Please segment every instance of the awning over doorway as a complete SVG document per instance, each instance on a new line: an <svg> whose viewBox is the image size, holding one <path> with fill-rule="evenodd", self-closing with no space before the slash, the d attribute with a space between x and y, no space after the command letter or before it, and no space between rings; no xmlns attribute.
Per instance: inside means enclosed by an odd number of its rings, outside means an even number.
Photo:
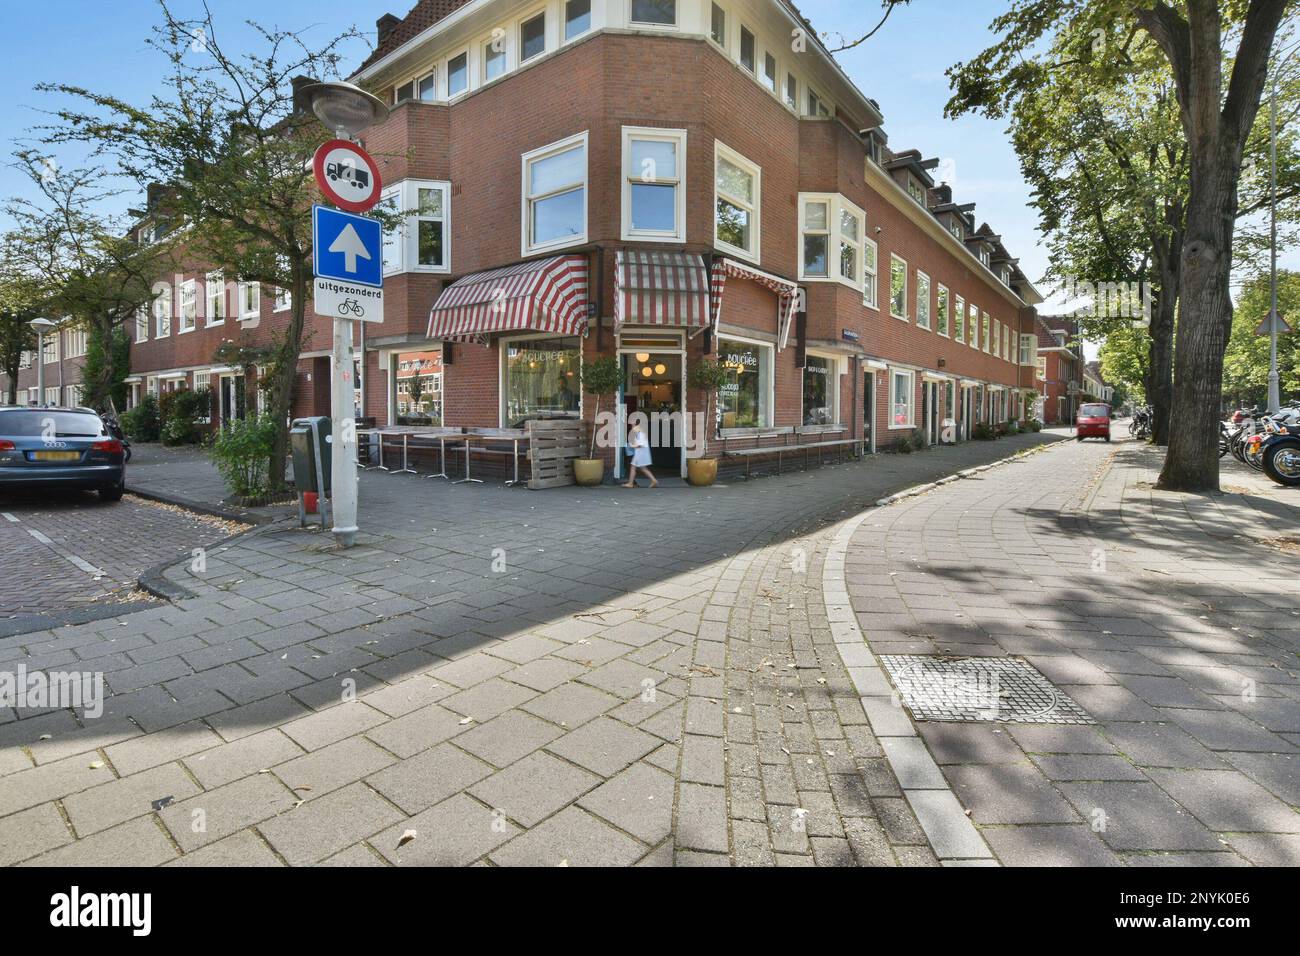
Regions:
<svg viewBox="0 0 1300 956"><path fill-rule="evenodd" d="M793 318L798 308L799 300L798 284L728 258L714 260L712 281L713 289L713 309L712 322L715 332L719 322L727 277L743 278L754 282L774 293L779 298L778 327L778 349L786 348Z"/></svg>
<svg viewBox="0 0 1300 956"><path fill-rule="evenodd" d="M615 320L618 327L628 324L674 326L703 329L709 325L709 277L701 256L694 254L623 249L616 252L616 275Z"/></svg>
<svg viewBox="0 0 1300 956"><path fill-rule="evenodd" d="M576 335L585 333L588 319L589 261L586 255L562 255L464 276L443 290L431 311L427 335L429 339L471 340L494 333L522 331L551 332L564 335Z"/></svg>

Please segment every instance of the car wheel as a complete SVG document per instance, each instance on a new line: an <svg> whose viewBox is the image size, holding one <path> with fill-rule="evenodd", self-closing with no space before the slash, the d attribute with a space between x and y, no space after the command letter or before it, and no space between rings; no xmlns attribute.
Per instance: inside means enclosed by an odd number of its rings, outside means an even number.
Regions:
<svg viewBox="0 0 1300 956"><path fill-rule="evenodd" d="M1111 440L1111 437L1109 435L1105 436L1105 440L1108 444Z"/></svg>
<svg viewBox="0 0 1300 956"><path fill-rule="evenodd" d="M97 491L102 502L115 502L120 501L124 493L124 484L115 486L102 487Z"/></svg>

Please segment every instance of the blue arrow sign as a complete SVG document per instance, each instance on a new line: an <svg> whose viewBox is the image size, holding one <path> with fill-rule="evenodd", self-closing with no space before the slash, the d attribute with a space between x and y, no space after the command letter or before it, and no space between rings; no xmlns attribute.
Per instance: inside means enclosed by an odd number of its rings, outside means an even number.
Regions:
<svg viewBox="0 0 1300 956"><path fill-rule="evenodd" d="M314 272L317 277L381 288L383 283L382 242L382 227L378 220L315 205L313 211Z"/></svg>

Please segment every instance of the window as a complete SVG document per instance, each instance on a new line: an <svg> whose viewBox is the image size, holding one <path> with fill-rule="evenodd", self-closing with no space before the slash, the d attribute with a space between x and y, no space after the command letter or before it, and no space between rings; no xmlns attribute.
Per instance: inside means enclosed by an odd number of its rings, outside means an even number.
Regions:
<svg viewBox="0 0 1300 956"><path fill-rule="evenodd" d="M840 278L856 285L860 283L862 251L862 234L864 226L864 216L850 208L845 202L840 207Z"/></svg>
<svg viewBox="0 0 1300 956"><path fill-rule="evenodd" d="M519 30L520 36L520 52L519 59L521 63L545 51L545 13L543 12L521 23Z"/></svg>
<svg viewBox="0 0 1300 956"><path fill-rule="evenodd" d="M58 361L58 334L50 334L45 336L42 347L42 364L50 364Z"/></svg>
<svg viewBox="0 0 1300 956"><path fill-rule="evenodd" d="M821 103L820 98L815 91L809 89L807 93L807 116L817 116L821 108Z"/></svg>
<svg viewBox="0 0 1300 956"><path fill-rule="evenodd" d="M469 82L468 51L464 51L447 61L447 93L448 99L468 90Z"/></svg>
<svg viewBox="0 0 1300 956"><path fill-rule="evenodd" d="M142 343L148 341L149 329L150 309L148 304L140 306L136 311L135 322L135 343Z"/></svg>
<svg viewBox="0 0 1300 956"><path fill-rule="evenodd" d="M518 427L522 419L535 415L567 415L577 417L580 409L581 341L577 336L506 341L502 345L505 385L504 414L503 427Z"/></svg>
<svg viewBox="0 0 1300 956"><path fill-rule="evenodd" d="M210 272L206 275L205 282L207 315L206 320L206 326L210 327L224 322L226 317L226 291L224 283L224 275L220 272Z"/></svg>
<svg viewBox="0 0 1300 956"><path fill-rule="evenodd" d="M154 299L153 311L155 319L155 337L166 337L170 335L173 306L171 288L166 288Z"/></svg>
<svg viewBox="0 0 1300 956"><path fill-rule="evenodd" d="M941 284L936 287L936 307L937 329L938 333L946 337L950 335L950 313L949 290Z"/></svg>
<svg viewBox="0 0 1300 956"><path fill-rule="evenodd" d="M913 427L914 399L914 373L908 371L894 370L891 377L890 428L900 429Z"/></svg>
<svg viewBox="0 0 1300 956"><path fill-rule="evenodd" d="M956 296L953 311L953 321L955 332L955 340L959 343L964 343L966 339L965 330L965 302L964 298L960 296Z"/></svg>
<svg viewBox="0 0 1300 956"><path fill-rule="evenodd" d="M419 78L413 79L394 87L394 103L398 104L412 100L417 100L423 102L433 102L436 98L436 73L430 73Z"/></svg>
<svg viewBox="0 0 1300 956"><path fill-rule="evenodd" d="M777 93L778 89L778 67L776 59L770 52L766 52L764 59L763 84L773 93Z"/></svg>
<svg viewBox="0 0 1300 956"><path fill-rule="evenodd" d="M803 401L802 425L824 425L837 423L838 373L838 362L833 358L808 354L805 359L805 367L803 371Z"/></svg>
<svg viewBox="0 0 1300 956"><path fill-rule="evenodd" d="M864 275L863 294L863 301L864 305L874 309L878 309L878 279L877 246L873 240L863 238L863 271Z"/></svg>
<svg viewBox="0 0 1300 956"><path fill-rule="evenodd" d="M292 290L287 287L277 287L273 307L276 312L292 309ZM289 273L291 267L288 258L284 256L277 256L277 270L283 274Z"/></svg>
<svg viewBox="0 0 1300 956"><path fill-rule="evenodd" d="M803 253L801 277L829 277L829 241L830 203L826 201L805 201L802 205L804 214L803 223Z"/></svg>
<svg viewBox="0 0 1300 956"><path fill-rule="evenodd" d="M979 311L977 307L974 303L970 303L968 307L969 335L969 344L972 348L979 349Z"/></svg>
<svg viewBox="0 0 1300 956"><path fill-rule="evenodd" d="M194 330L197 316L197 297L196 280L187 280L182 284L180 299L180 311L178 333L186 333Z"/></svg>
<svg viewBox="0 0 1300 956"><path fill-rule="evenodd" d="M931 325L931 284L929 276L917 270L916 305L916 323L919 328L930 329Z"/></svg>
<svg viewBox="0 0 1300 956"><path fill-rule="evenodd" d="M85 330L72 329L65 332L65 358L71 358L85 356L87 349L87 334Z"/></svg>
<svg viewBox="0 0 1300 956"><path fill-rule="evenodd" d="M1023 366L1027 366L1033 363L1036 341L1035 336L1031 334L1021 334L1019 337L1019 364Z"/></svg>
<svg viewBox="0 0 1300 956"><path fill-rule="evenodd" d="M391 212L402 211L408 213L404 224L384 234L383 265L385 275L398 272L447 272L450 267L450 258L447 246L449 234L449 184L435 181L407 180L384 191L383 205Z"/></svg>
<svg viewBox="0 0 1300 956"><path fill-rule="evenodd" d="M524 155L523 160L524 225L523 254L540 249L586 242L587 230L587 136L585 132L578 136Z"/></svg>
<svg viewBox="0 0 1300 956"><path fill-rule="evenodd" d="M507 55L505 47L505 38L503 33L494 31L493 36L483 44L483 64L484 82L489 81L502 75L506 72L507 64Z"/></svg>
<svg viewBox="0 0 1300 956"><path fill-rule="evenodd" d="M797 90L797 81L795 76L791 73L787 73L785 85L785 90L784 99L786 106L793 110L797 110L798 103Z"/></svg>
<svg viewBox="0 0 1300 956"><path fill-rule="evenodd" d="M710 39L725 51L726 47L726 12L716 3L712 3L711 11Z"/></svg>
<svg viewBox="0 0 1300 956"><path fill-rule="evenodd" d="M586 33L591 27L591 0L567 0L565 7L565 20L564 35L566 42Z"/></svg>
<svg viewBox="0 0 1300 956"><path fill-rule="evenodd" d="M1012 340L1011 330L1009 325L1003 325L1003 344L1002 357L1009 362L1013 360L1011 344Z"/></svg>
<svg viewBox="0 0 1300 956"><path fill-rule="evenodd" d="M908 176L907 181L907 190L909 194L916 202L922 206L926 206L926 191L923 185L913 177Z"/></svg>
<svg viewBox="0 0 1300 956"><path fill-rule="evenodd" d="M993 336L992 353L998 357L1003 357L1003 343L1004 339L1003 332L1003 326L1000 321L994 320L993 325Z"/></svg>
<svg viewBox="0 0 1300 956"><path fill-rule="evenodd" d="M760 168L715 140L715 245L748 259L758 261L760 257L759 236L760 220L761 173Z"/></svg>
<svg viewBox="0 0 1300 956"><path fill-rule="evenodd" d="M155 397L157 397L159 393L159 384L157 376L146 376L146 393Z"/></svg>
<svg viewBox="0 0 1300 956"><path fill-rule="evenodd" d="M742 67L755 74L755 38L752 32L742 25L740 29L740 44L739 61Z"/></svg>
<svg viewBox="0 0 1300 956"><path fill-rule="evenodd" d="M908 318L906 310L907 298L907 263L896 255L891 255L891 266L890 311L892 316L906 321Z"/></svg>
<svg viewBox="0 0 1300 956"><path fill-rule="evenodd" d="M719 363L728 371L728 380L719 391L718 406L721 429L765 427L769 422L769 393L771 378L771 347L739 340L720 338L718 343Z"/></svg>
<svg viewBox="0 0 1300 956"><path fill-rule="evenodd" d="M991 351L990 332L990 318L987 312L981 311L981 324L983 347L983 351L987 353Z"/></svg>
<svg viewBox="0 0 1300 956"><path fill-rule="evenodd" d="M1046 381L1046 356L1038 356L1036 363L1036 378L1040 381Z"/></svg>
<svg viewBox="0 0 1300 956"><path fill-rule="evenodd" d="M676 0L631 0L631 22L658 25L677 25Z"/></svg>
<svg viewBox="0 0 1300 956"><path fill-rule="evenodd" d="M622 147L624 171L622 239L646 237L657 239L685 241L685 192L683 178L687 131L624 127Z"/></svg>
<svg viewBox="0 0 1300 956"><path fill-rule="evenodd" d="M239 316L241 320L255 319L260 316L261 300L259 283L246 281L240 283L238 288Z"/></svg>
<svg viewBox="0 0 1300 956"><path fill-rule="evenodd" d="M964 242L964 231L960 223L954 219L949 220L948 228L951 234L960 242Z"/></svg>

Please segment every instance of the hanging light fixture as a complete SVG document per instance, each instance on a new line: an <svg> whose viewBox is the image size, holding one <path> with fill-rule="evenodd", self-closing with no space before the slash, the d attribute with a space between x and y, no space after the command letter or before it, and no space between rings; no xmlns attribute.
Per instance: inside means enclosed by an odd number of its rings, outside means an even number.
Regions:
<svg viewBox="0 0 1300 956"><path fill-rule="evenodd" d="M659 363L654 366L654 370L657 375L662 375L666 374L667 368L665 364Z"/></svg>
<svg viewBox="0 0 1300 956"><path fill-rule="evenodd" d="M641 369L641 373L643 377L647 378L651 378L653 375L653 370L648 366L646 366Z"/></svg>
<svg viewBox="0 0 1300 956"><path fill-rule="evenodd" d="M650 353L636 353L635 358L638 363L644 364L648 362L650 358Z"/></svg>

